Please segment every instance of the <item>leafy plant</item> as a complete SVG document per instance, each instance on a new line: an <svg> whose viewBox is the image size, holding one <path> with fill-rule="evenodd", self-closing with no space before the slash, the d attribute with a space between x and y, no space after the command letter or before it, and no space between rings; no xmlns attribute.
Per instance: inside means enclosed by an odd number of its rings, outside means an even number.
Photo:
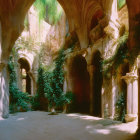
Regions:
<svg viewBox="0 0 140 140"><path fill-rule="evenodd" d="M128 32L124 33L124 35L119 38L117 42L118 44L114 55L111 57L107 59L102 61L102 63L103 73L105 77L109 74L107 73L112 73L113 71L113 75L114 74L118 73L116 72L120 65L124 63L126 59L129 59L128 47L127 45L128 37L128 33L126 33Z"/></svg>
<svg viewBox="0 0 140 140"><path fill-rule="evenodd" d="M125 93L121 92L123 93L120 93L120 95L116 103L116 109L115 120L116 120L120 121L125 122L126 106L126 100Z"/></svg>
<svg viewBox="0 0 140 140"><path fill-rule="evenodd" d="M62 48L59 52L58 56L55 61L55 68L53 70L48 67L41 65L40 66L38 73L38 97L46 95L44 96L47 98L48 102L50 108L54 108L61 107L65 104L70 104L72 100L73 96L71 92L65 93L63 92L64 74L63 66L65 61L66 55L64 48L63 50Z"/></svg>
<svg viewBox="0 0 140 140"><path fill-rule="evenodd" d="M31 98L32 111L33 110L39 110L40 108L39 94L37 94Z"/></svg>
<svg viewBox="0 0 140 140"><path fill-rule="evenodd" d="M126 4L126 0L118 0L118 9L120 9Z"/></svg>
<svg viewBox="0 0 140 140"><path fill-rule="evenodd" d="M52 73L47 73L46 76L47 74L47 79L49 79L49 83L48 80L45 85L45 89L46 97L47 97L49 102L49 106L52 107L57 106L55 107L62 106L65 100L65 97L63 91L64 74L63 69L63 64L65 59L64 50L63 48L62 50L60 50L59 54L56 60L55 61L55 68Z"/></svg>
<svg viewBox="0 0 140 140"><path fill-rule="evenodd" d="M14 68L15 62L14 64L13 59L11 56L8 63L8 68L10 76L9 88L10 98L10 112L13 113L17 111L25 111L29 110L29 107L30 99L28 95L28 93L23 93L22 90L21 92L17 86L17 80L16 73Z"/></svg>
<svg viewBox="0 0 140 140"><path fill-rule="evenodd" d="M39 21L43 20L41 19L46 19L46 18L48 14L48 19L51 24L56 24L60 18L62 14L62 9L59 5L57 1L58 0L36 0L34 4L38 12L39 17Z"/></svg>
<svg viewBox="0 0 140 140"><path fill-rule="evenodd" d="M37 84L38 86L36 95L32 97L32 109L35 110L45 110L46 112L48 103L47 99L45 99L45 77L46 77L44 73L44 67L41 65L38 70L38 77Z"/></svg>

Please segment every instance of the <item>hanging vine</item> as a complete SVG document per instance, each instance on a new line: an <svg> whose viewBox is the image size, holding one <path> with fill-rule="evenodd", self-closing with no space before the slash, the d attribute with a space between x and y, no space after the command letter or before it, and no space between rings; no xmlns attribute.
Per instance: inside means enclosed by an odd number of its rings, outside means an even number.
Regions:
<svg viewBox="0 0 140 140"><path fill-rule="evenodd" d="M60 18L62 14L62 9L57 1L58 0L36 0L34 4L38 12L39 20L40 21L43 19L49 18L48 19L51 24L56 24Z"/></svg>

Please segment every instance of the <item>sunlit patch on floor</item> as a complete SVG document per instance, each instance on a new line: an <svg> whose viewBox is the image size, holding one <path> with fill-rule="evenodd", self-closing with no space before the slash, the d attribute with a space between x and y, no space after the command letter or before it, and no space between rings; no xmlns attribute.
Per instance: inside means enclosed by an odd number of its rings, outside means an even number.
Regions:
<svg viewBox="0 0 140 140"><path fill-rule="evenodd" d="M21 121L26 119L25 118L18 118L17 121Z"/></svg>

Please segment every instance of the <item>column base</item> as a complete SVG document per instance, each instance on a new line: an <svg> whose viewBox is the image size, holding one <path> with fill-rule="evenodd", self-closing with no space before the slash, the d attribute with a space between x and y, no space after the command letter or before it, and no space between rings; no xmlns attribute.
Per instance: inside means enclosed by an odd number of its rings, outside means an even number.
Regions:
<svg viewBox="0 0 140 140"><path fill-rule="evenodd" d="M126 114L125 117L126 124L128 122L132 122L136 120L138 116L137 114Z"/></svg>

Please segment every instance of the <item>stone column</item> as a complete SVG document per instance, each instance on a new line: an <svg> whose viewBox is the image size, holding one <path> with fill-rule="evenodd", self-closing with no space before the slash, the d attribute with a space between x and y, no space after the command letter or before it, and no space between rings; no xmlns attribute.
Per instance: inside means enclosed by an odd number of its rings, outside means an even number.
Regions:
<svg viewBox="0 0 140 140"><path fill-rule="evenodd" d="M131 113L135 114L138 114L138 80L137 79L133 81L133 110L132 108L133 112Z"/></svg>
<svg viewBox="0 0 140 140"><path fill-rule="evenodd" d="M7 65L4 63L0 62L0 117L7 118L9 114L9 78L7 69Z"/></svg>
<svg viewBox="0 0 140 140"><path fill-rule="evenodd" d="M136 94L137 90L136 92L137 87L136 85L137 81L136 83L137 77L137 75L135 75L132 73L127 73L125 77L124 75L122 78L123 79L126 81L127 85L127 113L125 117L126 122L134 121L136 119L137 115L137 107L136 109L138 101L137 100L137 95L136 97L137 93Z"/></svg>
<svg viewBox="0 0 140 140"><path fill-rule="evenodd" d="M110 105L109 111L110 109L110 118L112 118L113 119L115 115L115 106L116 100L116 96L118 92L118 86L116 82L115 78L112 77L112 91L110 95L110 103L109 107Z"/></svg>
<svg viewBox="0 0 140 140"><path fill-rule="evenodd" d="M140 135L140 69L138 69L138 131L137 131ZM139 65L139 67L140 67L140 66Z"/></svg>
<svg viewBox="0 0 140 140"><path fill-rule="evenodd" d="M107 18L109 18L109 22L108 26L104 28L104 31L111 37L116 40L117 39L119 35L119 31L120 25L118 19L118 15L117 4L117 0L110 0L110 3L109 1L106 7L108 7L105 9L109 9L107 11L107 13L109 17Z"/></svg>
<svg viewBox="0 0 140 140"><path fill-rule="evenodd" d="M89 73L90 79L90 114L93 115L93 103L94 105L93 100L94 102L93 97L94 99L93 94L93 79L94 69L95 69L93 65L89 65L88 64L87 69Z"/></svg>

